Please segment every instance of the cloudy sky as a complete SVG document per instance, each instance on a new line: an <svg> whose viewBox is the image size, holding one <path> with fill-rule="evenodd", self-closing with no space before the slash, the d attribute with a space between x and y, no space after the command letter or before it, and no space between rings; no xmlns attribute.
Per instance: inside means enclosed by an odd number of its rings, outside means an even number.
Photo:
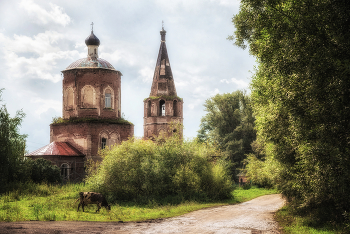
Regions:
<svg viewBox="0 0 350 234"><path fill-rule="evenodd" d="M94 33L100 40L99 57L108 61L118 70L122 72L122 111L126 119L135 124L135 136L143 137L143 99L149 97L152 80L160 43L160 32L164 20L164 27L167 32L166 41L170 62L178 95L184 99L184 137L191 138L196 136L201 117L205 114L203 106L205 100L219 93L226 93L244 89L248 90L255 60L247 51L234 46L227 38L235 30L230 18L239 11L239 0L174 0L170 1L158 0L106 0L101 1L89 0L0 0L0 89L4 88L2 99L13 118L17 110L22 110L27 113L20 130L22 134L27 134L27 151L31 152L49 143L49 125L54 117L62 116L62 71L74 61L87 56L87 48L84 42L91 29L91 22L94 22Z"/></svg>

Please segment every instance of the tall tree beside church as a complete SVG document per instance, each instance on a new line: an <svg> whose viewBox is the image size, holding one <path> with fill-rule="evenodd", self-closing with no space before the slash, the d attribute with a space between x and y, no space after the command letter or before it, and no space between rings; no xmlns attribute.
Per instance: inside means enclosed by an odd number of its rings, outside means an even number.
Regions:
<svg viewBox="0 0 350 234"><path fill-rule="evenodd" d="M254 119L250 103L250 97L241 91L235 91L237 92L223 94L219 94L209 99L207 99L204 105L206 114L201 120L200 129L197 136L200 141L207 141L214 145L216 145L233 164L231 170L234 175L235 169L243 166L243 161L246 157L246 154L252 152L251 143L255 140Z"/></svg>
<svg viewBox="0 0 350 234"><path fill-rule="evenodd" d="M279 181L279 187L283 193L294 206L306 208L319 220L331 219L341 221L349 219L350 209L350 102L350 3L345 0L310 0L302 1L282 0L276 1L242 0L239 13L233 17L233 22L236 28L235 35L231 37L239 47L245 48L248 44L251 54L257 57L259 65L257 71L252 80L252 100L255 113L258 137L261 142L274 145L274 156L283 166Z"/></svg>
<svg viewBox="0 0 350 234"><path fill-rule="evenodd" d="M21 170L24 170L23 164L25 148L25 141L26 135L21 135L19 132L19 127L25 115L22 111L17 111L16 115L13 119L10 116L5 105L0 106L0 182L2 185L6 185L6 183L20 179L25 172ZM1 94L2 90L0 90L0 102L1 100Z"/></svg>

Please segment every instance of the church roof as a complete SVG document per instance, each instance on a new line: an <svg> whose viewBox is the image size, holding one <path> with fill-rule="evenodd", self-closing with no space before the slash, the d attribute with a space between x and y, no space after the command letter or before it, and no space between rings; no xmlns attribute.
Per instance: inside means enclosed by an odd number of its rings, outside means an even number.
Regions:
<svg viewBox="0 0 350 234"><path fill-rule="evenodd" d="M30 153L25 155L26 156L85 156L85 155L71 145L70 143L66 142L57 142L55 141L41 148Z"/></svg>
<svg viewBox="0 0 350 234"><path fill-rule="evenodd" d="M103 59L99 58L92 59L91 57L86 57L88 58L83 58L76 61L70 64L65 70L67 70L77 68L102 68L115 70L115 68L107 61Z"/></svg>
<svg viewBox="0 0 350 234"><path fill-rule="evenodd" d="M100 45L100 41L94 34L92 30L91 33L85 40L85 44L88 45L86 46L93 45L99 46Z"/></svg>
<svg viewBox="0 0 350 234"><path fill-rule="evenodd" d="M159 96L163 95L170 96L177 96L176 91L175 84L173 78L172 72L168 55L165 40L166 31L165 31L163 27L161 32L160 30L161 38L161 42L159 51L156 64L153 80L150 96Z"/></svg>
<svg viewBox="0 0 350 234"><path fill-rule="evenodd" d="M166 32L163 28L161 32L160 30L161 36L161 43L160 47L156 64L156 68L158 65L159 67L162 65L162 61L164 63L165 67L165 74L161 74L160 77L161 78L166 78L171 79L173 78L171 69L170 62L168 56L165 40L165 36Z"/></svg>

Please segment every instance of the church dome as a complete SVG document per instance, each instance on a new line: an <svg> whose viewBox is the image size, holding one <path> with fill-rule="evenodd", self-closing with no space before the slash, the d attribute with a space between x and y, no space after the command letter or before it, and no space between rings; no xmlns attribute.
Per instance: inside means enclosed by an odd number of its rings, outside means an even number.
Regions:
<svg viewBox="0 0 350 234"><path fill-rule="evenodd" d="M94 34L92 30L91 33L85 40L85 43L87 46L92 45L98 46L100 45L100 41Z"/></svg>
<svg viewBox="0 0 350 234"><path fill-rule="evenodd" d="M115 70L115 69L109 62L105 60L100 58L92 59L89 57L81 59L80 59L70 64L66 69L66 70L78 68L101 68Z"/></svg>

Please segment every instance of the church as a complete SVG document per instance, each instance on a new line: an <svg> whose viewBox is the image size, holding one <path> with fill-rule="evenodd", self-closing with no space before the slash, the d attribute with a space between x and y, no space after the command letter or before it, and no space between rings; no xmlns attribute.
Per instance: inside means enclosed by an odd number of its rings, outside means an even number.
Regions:
<svg viewBox="0 0 350 234"><path fill-rule="evenodd" d="M134 125L121 117L121 79L122 73L114 68L109 62L99 57L98 50L100 41L94 33L92 28L90 35L84 40L88 50L87 57L75 61L62 71L63 76L62 87L63 102L62 107L62 117L55 120L50 126L50 144L30 153L24 156L34 159L43 158L49 160L55 165L61 168L61 174L64 180L81 181L85 175L85 167L88 160L96 161L101 160L98 150L118 144L134 135ZM159 135L166 136L178 130L173 127L173 123L183 124L183 101L177 95L165 43L166 32L163 27L161 33L161 43L151 88L150 96L144 100L144 139L153 139Z"/></svg>

